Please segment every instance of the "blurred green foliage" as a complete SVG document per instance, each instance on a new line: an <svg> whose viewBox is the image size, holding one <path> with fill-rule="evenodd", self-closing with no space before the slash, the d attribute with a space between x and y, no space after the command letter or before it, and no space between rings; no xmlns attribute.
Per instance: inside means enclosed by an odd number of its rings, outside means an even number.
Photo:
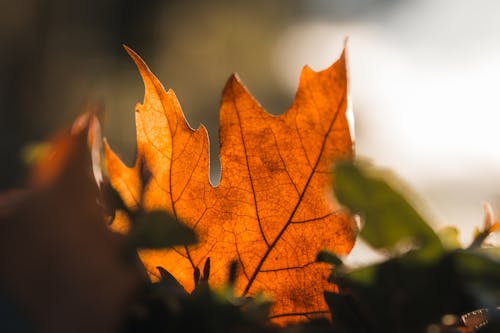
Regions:
<svg viewBox="0 0 500 333"><path fill-rule="evenodd" d="M489 234L499 230L498 222L494 223L492 215L486 217L483 229L478 231L470 246L462 247L458 239L458 231L452 227L446 228L438 233L434 232L421 215L396 188L394 180L369 167L353 163L339 163L335 169L335 194L344 207L362 218L361 238L375 249L387 255L384 261L366 266L353 268L343 263L342 258L325 250L319 253L316 260L331 264L330 281L339 287L338 293L325 292L324 296L331 313L331 320L317 319L279 327L268 319L273 302L263 294L242 297L236 293L233 286L238 270L237 261L228 267L228 279L226 285L215 289L210 286L210 258L205 261L202 273L198 268L194 272L195 289L190 293L163 267L157 267L159 282L151 282L136 255L132 259L144 270L142 288L136 298L130 301L121 332L129 333L168 332L242 332L317 333L321 332L340 333L418 333L500 332L500 248L490 247L486 244ZM193 231L165 211L139 212L128 212L133 224L128 238L129 250L192 245L196 240ZM36 332L6 293L0 290L0 329L15 332ZM107 210L124 209L123 202L112 189L108 188L107 195L101 203Z"/></svg>
<svg viewBox="0 0 500 333"><path fill-rule="evenodd" d="M336 168L335 192L339 201L350 209L352 213L360 214L365 223L359 235L376 249L382 249L394 254L402 250L406 246L418 246L418 254L423 257L430 258L440 255L443 251L443 247L439 238L421 216L404 197L393 189L390 184L380 178L373 177L354 165L346 163L339 163Z"/></svg>
<svg viewBox="0 0 500 333"><path fill-rule="evenodd" d="M440 323L441 318L447 314L457 315L482 308L494 308L500 304L500 257L475 248L462 249L459 245L456 229L448 228L442 235L442 241L410 203L383 178L375 172L352 163L342 163L337 165L335 171L336 177L335 192L339 201L352 212L360 215L365 223L359 235L371 246L386 253L391 253L392 257L381 263L357 269L350 269L338 264L332 272L332 281L338 284L341 290L339 294L326 294L327 301L332 311L334 327L342 332L425 332L434 323ZM493 326L499 328L496 324L485 325L483 329L491 330ZM396 247L402 244L406 245L396 251ZM486 237L481 233L484 242Z"/></svg>
<svg viewBox="0 0 500 333"><path fill-rule="evenodd" d="M267 320L272 303L262 295L252 298L235 296L230 276L226 287L216 290L210 288L209 270L210 264L208 259L201 279L199 270L195 274L196 288L191 294L187 293L171 274L159 266L160 282L145 284L144 293L135 305L125 326L125 332L329 332L382 332L386 333L413 332L496 332L500 327L496 308L500 303L500 259L498 248L484 247L485 231L479 232L472 244L478 244L477 237L482 237L480 246L463 248L458 241L458 231L452 227L444 229L438 236L417 211L393 185L372 168L351 163L341 163L336 166L335 192L339 201L352 212L361 216L364 224L359 236L375 249L388 255L386 261L359 268L351 268L343 264L342 259L327 251L320 251L316 260L332 264L331 282L339 286L339 293L325 292L325 299L331 311L332 321L318 320L278 327ZM157 223L144 223L140 229L142 235L152 235L164 232L159 223L165 220L162 214L161 219L151 216ZM467 313L475 320L462 320L460 316ZM179 238L179 243L188 244L189 238ZM234 277L237 267L231 267L229 275ZM480 309L482 318L471 312ZM485 324L478 329L477 322Z"/></svg>
<svg viewBox="0 0 500 333"><path fill-rule="evenodd" d="M144 212L137 217L134 225L134 229L131 234L131 242L138 248L149 248L154 249L171 247L181 245L191 245L196 243L197 239L194 231L174 218L172 215L165 211L156 211Z"/></svg>

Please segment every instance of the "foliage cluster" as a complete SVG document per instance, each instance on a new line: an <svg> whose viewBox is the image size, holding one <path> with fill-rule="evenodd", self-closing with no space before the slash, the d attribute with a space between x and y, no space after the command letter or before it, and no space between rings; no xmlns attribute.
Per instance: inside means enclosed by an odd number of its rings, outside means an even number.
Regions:
<svg viewBox="0 0 500 333"><path fill-rule="evenodd" d="M168 272L158 266L162 277L159 282L148 284L136 316L130 316L126 332L175 332L192 331L215 332L375 332L497 332L500 327L499 312L496 308L500 301L500 263L499 248L488 246L484 243L487 236L498 229L499 225L487 217L484 228L477 233L471 245L465 248L459 247L456 235L450 236L449 228L442 233L435 233L411 204L386 181L371 170L349 163L337 164L335 192L340 201L349 209L362 217L364 225L359 236L373 247L387 254L387 259L382 262L359 268L349 268L334 254L325 251L319 252L317 260L330 263L332 267L331 282L339 286L339 293L325 292L324 296L330 308L332 321L316 319L279 327L269 324L267 315L271 302L264 298L238 298L232 292L231 277L223 290L210 289L209 262L202 277L193 277L197 282L197 288L189 295ZM148 231L152 234L164 232L159 224L157 229ZM174 236L163 240L169 244L177 240ZM147 237L140 242L148 243Z"/></svg>

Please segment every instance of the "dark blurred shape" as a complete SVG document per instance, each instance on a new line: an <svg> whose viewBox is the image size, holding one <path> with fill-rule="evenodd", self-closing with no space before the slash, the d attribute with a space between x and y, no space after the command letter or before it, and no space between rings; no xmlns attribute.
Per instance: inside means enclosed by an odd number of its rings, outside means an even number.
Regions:
<svg viewBox="0 0 500 333"><path fill-rule="evenodd" d="M33 166L32 184L29 189L0 195L0 297L4 294L12 303L14 314L19 308L20 314L36 327L38 332L103 332L117 332L126 316L129 303L141 288L140 270L135 264L134 257L128 256L128 248L124 237L111 232L104 224L102 212L96 201L98 190L91 172L91 158L87 145L88 125L79 130L65 131L51 141L51 151ZM6 332L7 328L0 320L0 331Z"/></svg>
<svg viewBox="0 0 500 333"><path fill-rule="evenodd" d="M77 86L85 86L85 81L91 81L102 75L106 67L122 54L121 43L127 41L145 50L150 50L153 21L148 18L157 8L160 1L155 0L142 2L110 0L89 1L81 0L67 2L60 0L23 0L19 1L1 1L0 8L0 157L2 164L0 171L0 188L10 187L19 184L23 167L20 161L19 151L26 142L41 140L61 125L61 120L69 121L80 110L78 104L85 102L88 91L80 90L81 96L71 96Z"/></svg>

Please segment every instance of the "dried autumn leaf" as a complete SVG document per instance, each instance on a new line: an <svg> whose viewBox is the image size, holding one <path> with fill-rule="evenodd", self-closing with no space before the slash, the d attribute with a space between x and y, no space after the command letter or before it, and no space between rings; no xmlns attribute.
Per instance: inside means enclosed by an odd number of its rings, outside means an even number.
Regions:
<svg viewBox="0 0 500 333"><path fill-rule="evenodd" d="M331 289L326 280L330 269L324 264L315 263L316 254L322 249L327 248L338 254L348 254L354 242L356 229L353 219L342 211L327 189L332 177L331 166L335 160L352 157L352 145L346 113L347 103L347 83L344 53L327 71L315 72L305 66L295 100L288 111L279 117L268 114L249 93L236 76L232 76L225 86L220 111L220 155L222 170L220 184L214 188L209 181L208 139L204 126L194 131L188 126L173 90L166 91L139 56L127 48L128 52L138 67L145 85L144 104L136 106L137 156L133 168L126 167L106 143L105 152L110 180L130 210L166 209L193 228L199 236L201 242L193 247L161 251L141 251L140 255L151 275L157 275L155 266L164 266L190 291L193 287L193 271L211 257L210 283L219 285L227 281L228 267L233 260L239 261L241 273L236 282L236 289L243 295L250 295L262 289L276 300L272 315L280 320L325 313L327 308L322 296L325 289ZM126 230L127 221L123 214L117 214L116 229Z"/></svg>
<svg viewBox="0 0 500 333"><path fill-rule="evenodd" d="M87 143L86 125L75 134L63 133L50 142L48 151L36 164L31 172L30 186L27 190L7 193L0 196L0 287L39 332L116 332L125 317L128 303L140 285L140 274L131 262L125 261L125 241L122 236L109 231L104 222L102 211L96 201L98 191L92 176L92 168Z"/></svg>

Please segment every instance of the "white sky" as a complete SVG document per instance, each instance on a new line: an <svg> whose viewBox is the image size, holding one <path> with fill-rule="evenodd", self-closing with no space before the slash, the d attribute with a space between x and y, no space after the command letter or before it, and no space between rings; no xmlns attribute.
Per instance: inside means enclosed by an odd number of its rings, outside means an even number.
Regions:
<svg viewBox="0 0 500 333"><path fill-rule="evenodd" d="M469 241L473 227L482 224L482 201L490 200L500 216L500 19L500 2L485 0L422 0L406 2L354 22L340 23L313 20L299 23L285 32L276 47L276 66L284 84L294 91L302 63L307 63L317 70L327 68L339 55L344 37L349 36L349 60L352 98L356 124L358 154L372 159L376 164L388 167L407 181L426 202L437 225L459 225L463 232L462 239Z"/></svg>

